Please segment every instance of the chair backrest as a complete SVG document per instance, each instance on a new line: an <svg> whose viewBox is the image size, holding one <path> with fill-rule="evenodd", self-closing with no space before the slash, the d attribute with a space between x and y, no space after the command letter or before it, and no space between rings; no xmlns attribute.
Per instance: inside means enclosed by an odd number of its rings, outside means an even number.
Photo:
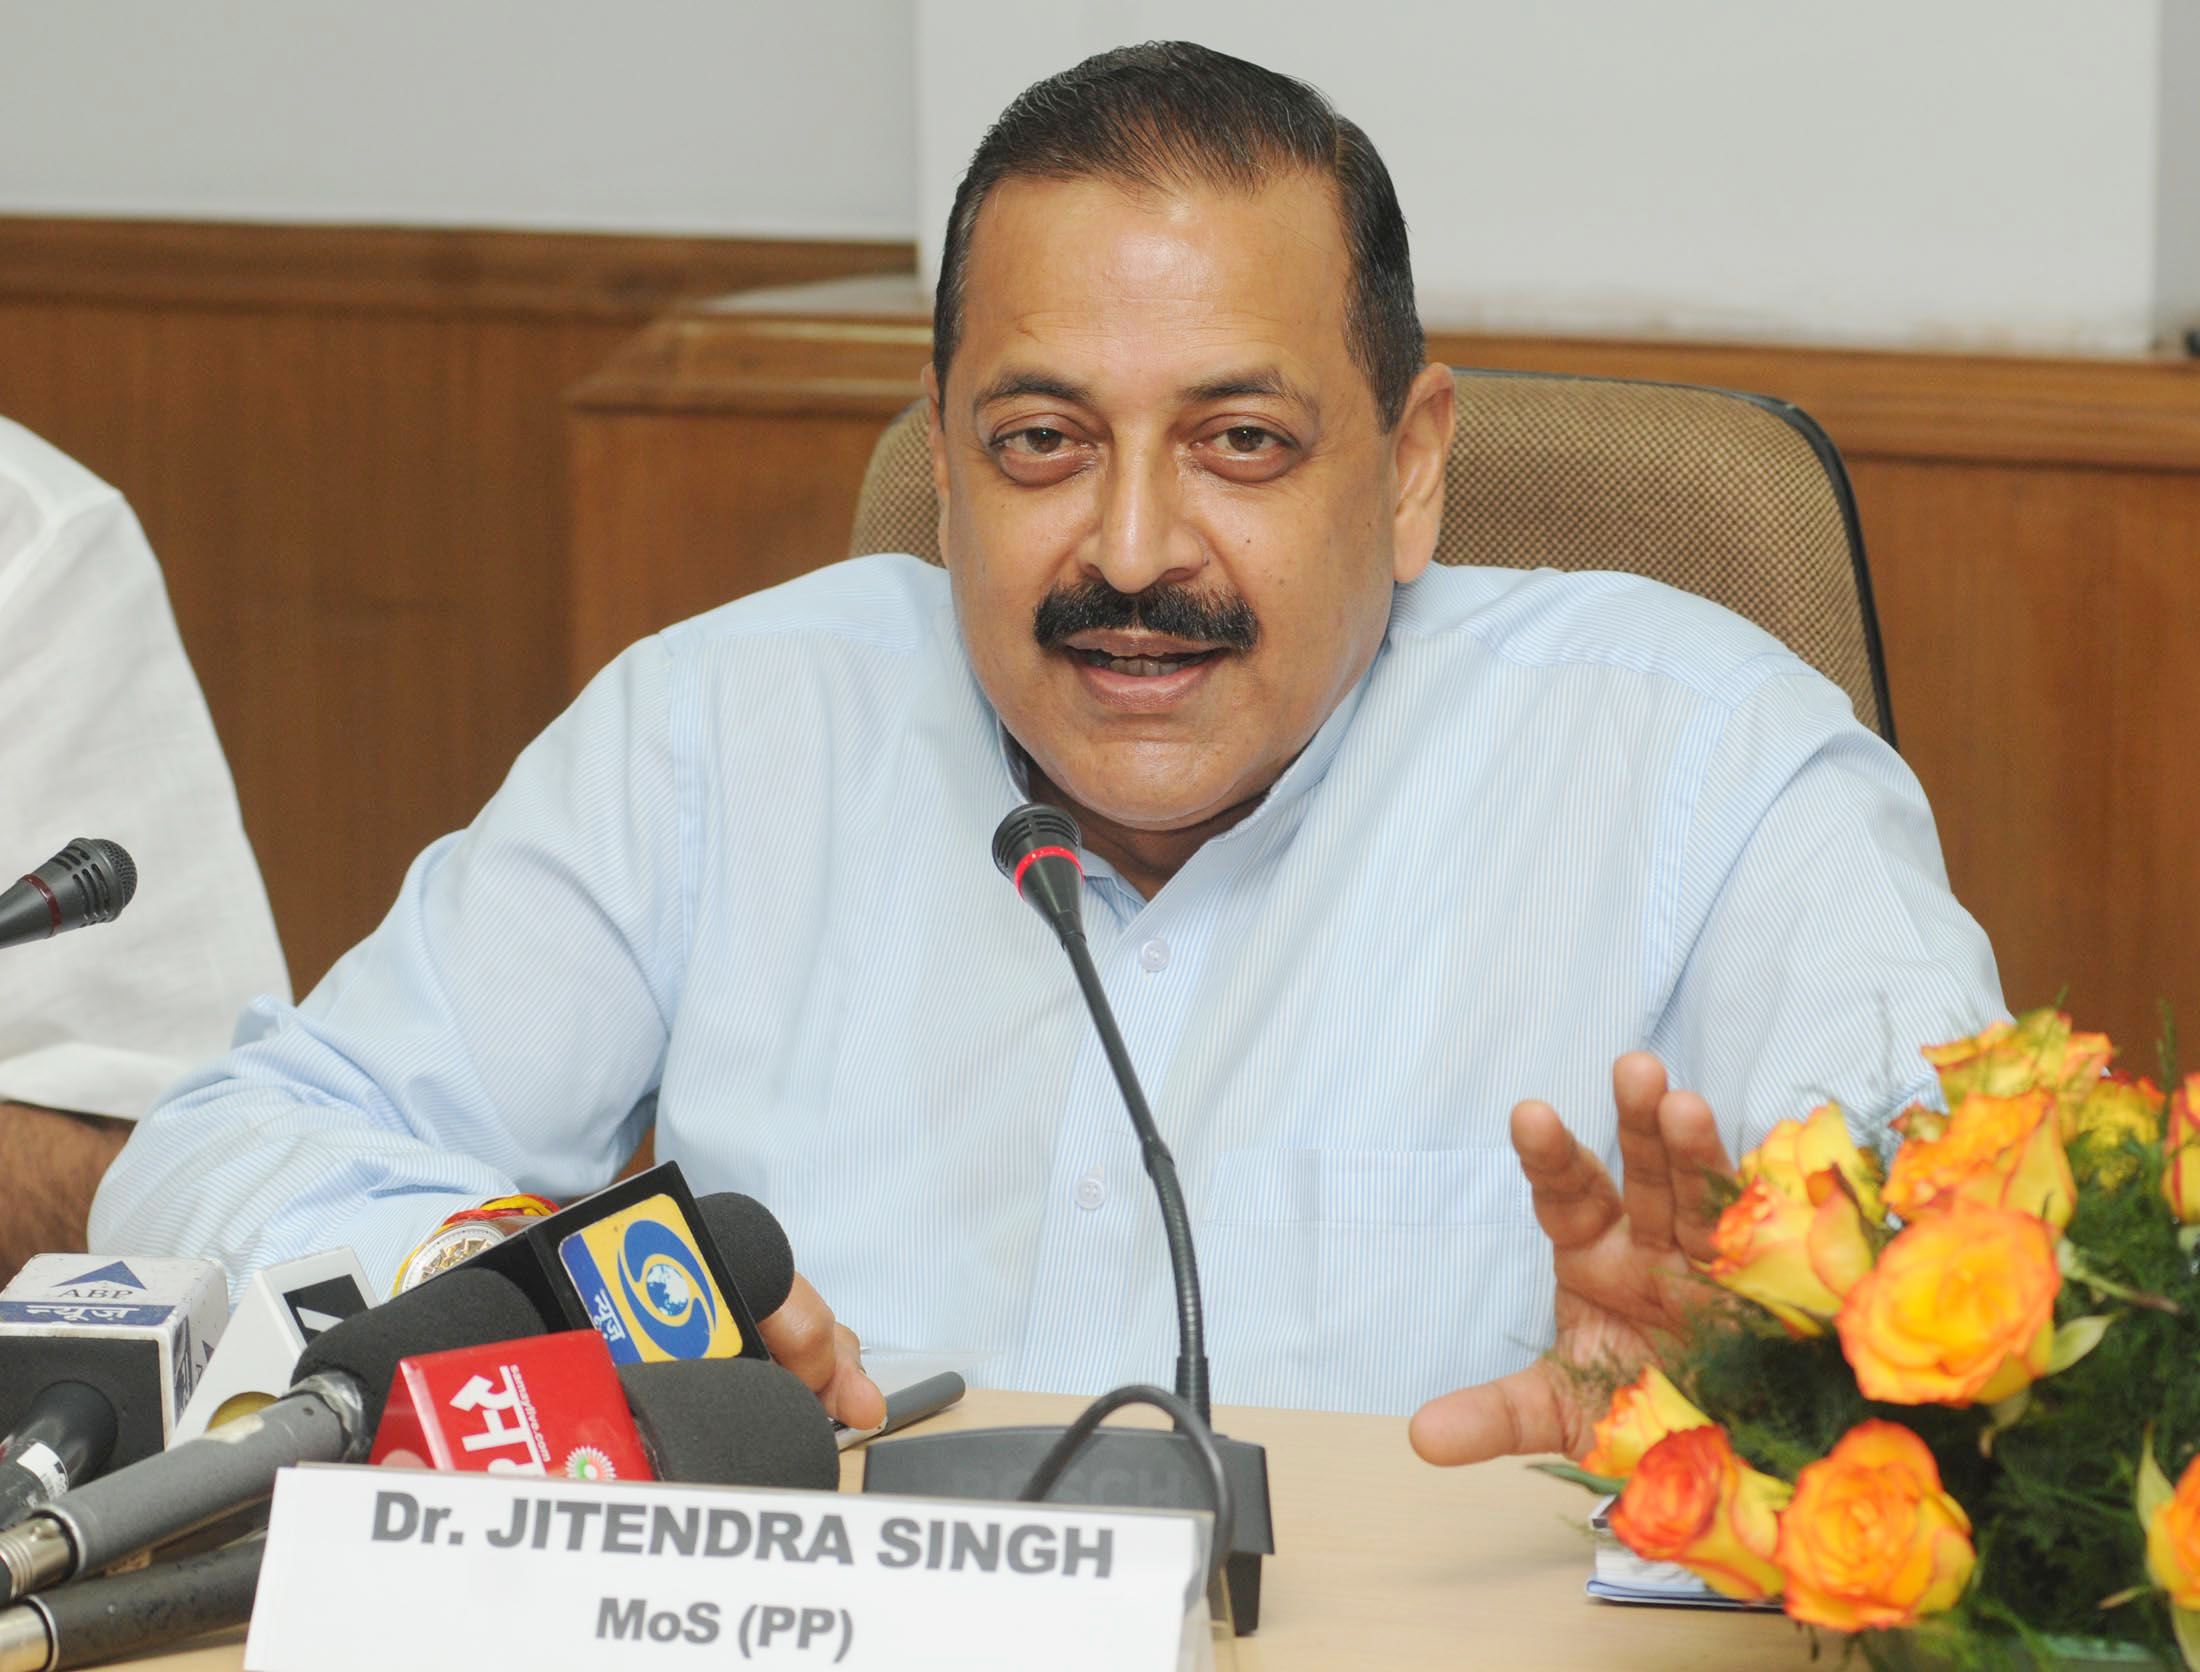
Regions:
<svg viewBox="0 0 2200 1672"><path fill-rule="evenodd" d="M1860 721L1893 743L1894 731L1867 565L1845 468L1826 434L1800 409L1771 398L1725 390L1641 381L1460 369L1456 439L1447 463L1445 518L1435 559L1449 564L1635 572L1711 599L1758 623L1845 690ZM874 450L859 497L850 555L902 550L937 563L937 504L931 479L922 403L894 419Z"/></svg>

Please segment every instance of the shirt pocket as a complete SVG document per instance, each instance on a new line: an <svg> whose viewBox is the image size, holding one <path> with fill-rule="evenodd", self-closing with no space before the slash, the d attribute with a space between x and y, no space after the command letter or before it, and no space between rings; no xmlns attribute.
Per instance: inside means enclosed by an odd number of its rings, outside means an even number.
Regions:
<svg viewBox="0 0 2200 1672"><path fill-rule="evenodd" d="M1529 1189L1509 1144L1480 1144L1440 1150L1294 1149L1227 1151L1218 1156L1199 1218L1197 1240L1217 1397L1226 1401L1403 1412L1433 1394L1517 1368L1549 1341L1551 1286L1549 1251L1533 1220Z"/></svg>

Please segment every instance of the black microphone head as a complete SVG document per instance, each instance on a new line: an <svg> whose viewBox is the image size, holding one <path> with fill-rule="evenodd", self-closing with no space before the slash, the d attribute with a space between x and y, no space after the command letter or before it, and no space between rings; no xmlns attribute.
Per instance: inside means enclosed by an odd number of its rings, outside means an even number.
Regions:
<svg viewBox="0 0 2200 1672"><path fill-rule="evenodd" d="M705 1234L716 1249L752 1315L760 1320L774 1312L787 1300L795 1273L794 1257L786 1233L775 1217L754 1198L737 1192L719 1192L697 1198L696 1207Z"/></svg>
<svg viewBox="0 0 2200 1672"><path fill-rule="evenodd" d="M399 1360L417 1355L488 1344L543 1334L542 1322L520 1287L496 1272L458 1268L335 1324L307 1345L293 1370L293 1384L316 1374L334 1372L358 1384L369 1431L378 1425Z"/></svg>
<svg viewBox="0 0 2200 1672"><path fill-rule="evenodd" d="M1044 848L1059 847L1074 855L1080 846L1081 833L1073 817L1062 810L1043 803L1025 803L1012 810L998 825L991 842L995 865L1014 882L1020 865L1031 853Z"/></svg>
<svg viewBox="0 0 2200 1672"><path fill-rule="evenodd" d="M991 848L996 866L1014 883L1021 897L1038 910L1061 937L1081 933L1081 903L1082 865L1077 856L1081 835L1074 819L1056 806L1028 802L1012 810L996 827Z"/></svg>
<svg viewBox="0 0 2200 1672"><path fill-rule="evenodd" d="M791 1372L769 1361L737 1358L650 1362L621 1365L618 1371L638 1431L660 1479L695 1484L834 1490L839 1481L839 1456L832 1425L816 1395Z"/></svg>
<svg viewBox="0 0 2200 1672"><path fill-rule="evenodd" d="M88 917L86 921L109 921L131 902L137 885L137 874L133 859L120 844L107 839L79 838L64 849L64 856L75 850L83 854L80 886L91 896L98 898L98 916Z"/></svg>

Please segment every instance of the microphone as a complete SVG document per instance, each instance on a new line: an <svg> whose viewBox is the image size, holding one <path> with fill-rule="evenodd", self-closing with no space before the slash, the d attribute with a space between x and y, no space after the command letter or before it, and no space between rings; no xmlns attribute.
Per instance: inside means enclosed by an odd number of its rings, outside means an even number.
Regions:
<svg viewBox="0 0 2200 1672"><path fill-rule="evenodd" d="M833 1424L813 1391L789 1370L769 1360L733 1359L625 1365L618 1372L637 1430L661 1481L827 1491L838 1488L840 1455Z"/></svg>
<svg viewBox="0 0 2200 1672"><path fill-rule="evenodd" d="M169 1443L180 1444L226 1422L270 1404L291 1386L293 1368L304 1349L323 1332L372 1305L366 1276L354 1252L348 1246L309 1255L261 1269L249 1279L222 1339L175 1427Z"/></svg>
<svg viewBox="0 0 2200 1672"><path fill-rule="evenodd" d="M593 1327L604 1336L616 1363L766 1355L749 1303L722 1256L719 1231L704 1218L676 1163L667 1161L606 1188L549 1216L528 1221L510 1236L406 1292L423 1293L460 1271L489 1270L518 1286L534 1307L541 1326L552 1331ZM771 1267L768 1249L757 1253L753 1215L770 1216L746 1197L747 1209L723 1209L724 1239ZM782 1287L766 1314L785 1299Z"/></svg>
<svg viewBox="0 0 2200 1672"><path fill-rule="evenodd" d="M488 1271L452 1273L335 1325L309 1344L294 1369L292 1390L262 1410L80 1487L0 1533L0 1604L127 1559L269 1495L279 1469L303 1462L357 1461L366 1454L398 1362L409 1355L540 1333L533 1309L511 1283Z"/></svg>
<svg viewBox="0 0 2200 1672"><path fill-rule="evenodd" d="M607 1345L594 1331L581 1330L409 1358L402 1362L368 1462L385 1465L600 1480L675 1480L693 1483L831 1490L838 1481L838 1451L831 1421L809 1388L780 1365L752 1359L676 1360L614 1366Z"/></svg>
<svg viewBox="0 0 2200 1672"><path fill-rule="evenodd" d="M144 1653L247 1621L254 1601L265 1545L256 1537L214 1552L117 1575L89 1579L0 1610L0 1672L54 1672Z"/></svg>
<svg viewBox="0 0 2200 1672"><path fill-rule="evenodd" d="M606 1342L597 1332L584 1328L402 1359L367 1461L375 1465L602 1480L647 1480L655 1478L633 1423Z"/></svg>
<svg viewBox="0 0 2200 1672"><path fill-rule="evenodd" d="M0 1295L0 1527L103 1471L154 1455L165 1445L229 1318L224 1270L213 1260L44 1254L32 1257Z"/></svg>
<svg viewBox="0 0 2200 1672"><path fill-rule="evenodd" d="M1077 855L1080 834L1069 814L1050 806L1030 802L1013 810L998 825L991 845L995 864L1048 923L1068 955L1142 1148L1143 1163L1158 1196L1175 1281L1180 1338L1175 1388L1205 1423L1210 1417L1208 1363L1205 1355L1203 1314L1189 1222L1173 1158L1156 1127L1089 952L1081 924L1082 867Z"/></svg>
<svg viewBox="0 0 2200 1672"><path fill-rule="evenodd" d="M135 864L120 844L100 838L78 838L0 893L0 948L48 938L69 929L111 921L133 898L137 881Z"/></svg>
<svg viewBox="0 0 2200 1672"><path fill-rule="evenodd" d="M1141 1145L1144 1164L1158 1196L1176 1290L1179 1344L1175 1398L1158 1389L1126 1387L1105 1395L1068 1428L1033 1426L914 1436L870 1445L862 1489L925 1496L1014 1499L1043 1495L1078 1504L1215 1511L1214 1536L1235 1633L1245 1635L1258 1627L1262 1556L1275 1550L1264 1448L1211 1433L1203 1317L1189 1219L1172 1157L1151 1115L1085 940L1081 920L1080 834L1074 820L1057 808L1034 803L1016 807L997 827L991 847L995 863L1052 928L1068 956ZM1125 1402L1158 1404L1178 1420L1174 1433L1097 1428L1098 1420Z"/></svg>

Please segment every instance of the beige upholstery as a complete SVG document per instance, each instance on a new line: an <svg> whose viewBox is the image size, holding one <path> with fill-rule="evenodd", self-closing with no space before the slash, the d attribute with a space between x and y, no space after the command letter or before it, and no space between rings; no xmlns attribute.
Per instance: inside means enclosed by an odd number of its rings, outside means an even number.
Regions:
<svg viewBox="0 0 2200 1672"><path fill-rule="evenodd" d="M1831 444L1808 417L1785 403L1730 391L1624 380L1465 370L1457 372L1458 432L1447 466L1447 510L1436 557L1442 563L1636 572L1712 599L1762 625L1845 690L1859 719L1893 741L1876 620L1845 473ZM921 402L890 424L873 454L859 497L850 554L901 550L938 562L936 507Z"/></svg>

